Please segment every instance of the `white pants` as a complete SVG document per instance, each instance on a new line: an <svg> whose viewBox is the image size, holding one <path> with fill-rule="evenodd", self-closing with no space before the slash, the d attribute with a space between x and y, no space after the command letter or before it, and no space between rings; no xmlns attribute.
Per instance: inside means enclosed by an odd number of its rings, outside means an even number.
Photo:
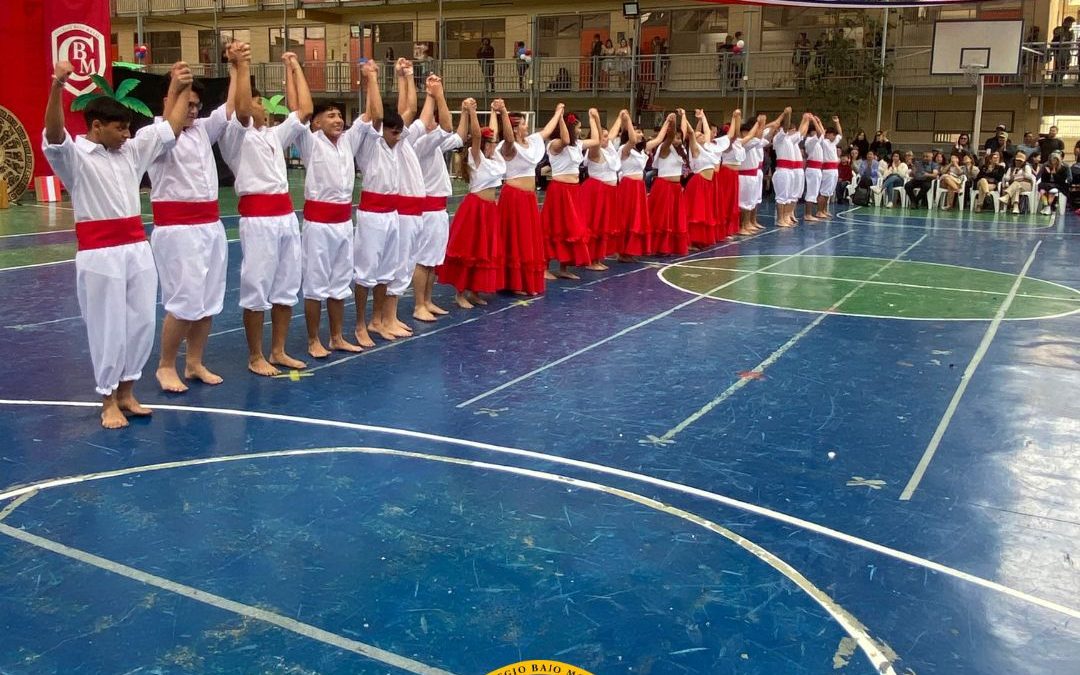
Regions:
<svg viewBox="0 0 1080 675"><path fill-rule="evenodd" d="M834 169L822 170L821 185L819 195L822 196L830 197L834 195L838 181L838 171Z"/></svg>
<svg viewBox="0 0 1080 675"><path fill-rule="evenodd" d="M181 320L194 321L219 314L223 309L228 258L228 245L223 224L219 221L198 225L155 226L150 239L161 288L162 303L166 312Z"/></svg>
<svg viewBox="0 0 1080 675"><path fill-rule="evenodd" d="M449 217L446 210L423 212L423 224L419 238L418 247L417 264L429 267L436 267L444 262L449 232Z"/></svg>
<svg viewBox="0 0 1080 675"><path fill-rule="evenodd" d="M410 285L418 259L420 240L424 225L423 217L419 215L405 215L399 214L399 244L401 248L401 264L394 276L394 280L388 285L387 294L394 296L402 296Z"/></svg>
<svg viewBox="0 0 1080 675"><path fill-rule="evenodd" d="M807 168L805 171L805 189L804 198L807 203L816 202L819 195L822 181L822 170L815 168Z"/></svg>
<svg viewBox="0 0 1080 675"><path fill-rule="evenodd" d="M802 181L801 170L782 168L778 168L774 171L773 178L773 186L775 194L775 200L777 204L782 205L796 203L802 195Z"/></svg>
<svg viewBox="0 0 1080 675"><path fill-rule="evenodd" d="M302 289L304 298L321 301L328 299L343 300L351 294L351 283L353 276L353 224L351 219L342 223L330 224L309 221L305 219L301 235L303 255Z"/></svg>
<svg viewBox="0 0 1080 675"><path fill-rule="evenodd" d="M384 213L365 211L358 209L356 215L356 228L353 240L353 281L366 288L372 288L381 284L391 284L401 265L401 248L399 240L399 215L395 212Z"/></svg>
<svg viewBox="0 0 1080 675"><path fill-rule="evenodd" d="M281 216L263 217L240 217L239 230L242 256L240 287L240 306L247 310L264 311L275 305L292 306L296 304L301 284L301 241L298 221L295 214Z"/></svg>
<svg viewBox="0 0 1080 675"><path fill-rule="evenodd" d="M759 169L757 172L755 180L756 180L755 197L754 206L755 208L761 204L763 200L764 182L764 175L763 171Z"/></svg>
<svg viewBox="0 0 1080 675"><path fill-rule="evenodd" d="M151 246L147 241L77 252L75 260L78 303L86 327L97 393L110 396L117 388L119 383L138 380L153 347L157 288L157 278Z"/></svg>
<svg viewBox="0 0 1080 675"><path fill-rule="evenodd" d="M755 176L739 176L739 208L746 211L753 210L760 201L761 190L762 186L760 173Z"/></svg>

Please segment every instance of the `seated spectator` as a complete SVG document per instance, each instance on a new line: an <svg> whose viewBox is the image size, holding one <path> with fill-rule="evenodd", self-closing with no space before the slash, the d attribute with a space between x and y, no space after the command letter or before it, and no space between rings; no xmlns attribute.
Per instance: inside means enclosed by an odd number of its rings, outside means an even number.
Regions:
<svg viewBox="0 0 1080 675"><path fill-rule="evenodd" d="M910 207L915 208L927 208L930 190L937 178L941 167L934 160L934 153L930 151L925 151L921 160L916 160L911 170L909 179L905 185L905 190L908 196Z"/></svg>
<svg viewBox="0 0 1080 675"><path fill-rule="evenodd" d="M977 184L977 193L974 211L982 211L986 199L989 194L997 189L998 184L1002 181L1006 168L1001 159L1001 154L996 151L985 158L978 175Z"/></svg>
<svg viewBox="0 0 1080 675"><path fill-rule="evenodd" d="M874 152L877 157L884 161L893 154L892 145L884 130L878 130L875 134L874 140L870 143L869 150Z"/></svg>
<svg viewBox="0 0 1080 675"><path fill-rule="evenodd" d="M896 201L899 200L899 189L902 189L908 178L909 170L908 166L904 161L899 151L892 153L890 161L883 172L882 189L886 208L893 208Z"/></svg>
<svg viewBox="0 0 1080 675"><path fill-rule="evenodd" d="M1044 215L1050 215L1057 206L1057 200L1068 194L1069 188L1070 170L1063 164L1060 153L1055 152L1050 155L1050 161L1036 174L1038 182L1038 189L1042 206L1040 213Z"/></svg>
<svg viewBox="0 0 1080 675"><path fill-rule="evenodd" d="M956 197L963 188L966 175L965 169L961 163L959 154L950 154L949 162L943 170L939 185L946 191L946 198L943 210L952 210L956 204Z"/></svg>
<svg viewBox="0 0 1080 675"><path fill-rule="evenodd" d="M1027 162L1027 158L1024 152L1017 152L1013 159L1013 165L1006 173L1002 181L1002 201L1006 207L1011 206L1011 214L1020 214L1020 200L1022 196L1031 192L1035 183L1035 177L1030 166Z"/></svg>
<svg viewBox="0 0 1080 675"><path fill-rule="evenodd" d="M1080 140L1074 146L1074 164L1070 166L1070 202L1069 206L1075 209L1080 207Z"/></svg>
<svg viewBox="0 0 1080 675"><path fill-rule="evenodd" d="M1037 150L1029 156L1028 163L1032 168L1033 173L1037 176L1043 164L1042 157L1039 151Z"/></svg>
<svg viewBox="0 0 1080 675"><path fill-rule="evenodd" d="M1063 141L1058 136L1058 126L1051 126L1046 135L1042 136L1038 142L1039 148L1043 158L1048 161L1050 156L1055 152L1060 153L1064 158L1065 147Z"/></svg>
<svg viewBox="0 0 1080 675"><path fill-rule="evenodd" d="M951 155L956 155L961 157L973 154L970 145L970 136L966 133L961 133L959 136L957 141L952 148L950 152Z"/></svg>
<svg viewBox="0 0 1080 675"><path fill-rule="evenodd" d="M867 158L860 163L858 175L860 179L859 183L868 187L878 185L879 181L883 175L884 168L873 151L868 151Z"/></svg>
<svg viewBox="0 0 1080 675"><path fill-rule="evenodd" d="M1006 130L1006 126L1003 124L998 124L995 130L995 134L989 138L987 140L984 145L984 149L987 154L1000 150L1003 146L1008 136Z"/></svg>
<svg viewBox="0 0 1080 675"><path fill-rule="evenodd" d="M838 171L838 183L835 193L837 204L845 204L849 202L848 195L848 188L853 178L852 155L858 156L857 149L853 148L851 152L840 157Z"/></svg>
<svg viewBox="0 0 1080 675"><path fill-rule="evenodd" d="M1016 146L1017 151L1022 152L1029 158L1038 150L1038 148L1035 136L1032 132L1025 132L1021 143Z"/></svg>
<svg viewBox="0 0 1080 675"><path fill-rule="evenodd" d="M966 188L967 198L970 200L979 176L980 170L972 154L966 154L961 159L961 164L964 170L964 174L966 179Z"/></svg>
<svg viewBox="0 0 1080 675"><path fill-rule="evenodd" d="M943 152L936 150L933 153L933 160L939 167L942 171L948 164L948 163Z"/></svg>

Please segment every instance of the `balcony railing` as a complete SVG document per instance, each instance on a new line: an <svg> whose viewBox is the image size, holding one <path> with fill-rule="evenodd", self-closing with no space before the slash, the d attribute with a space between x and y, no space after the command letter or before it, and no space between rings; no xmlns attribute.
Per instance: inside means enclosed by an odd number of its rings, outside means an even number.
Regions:
<svg viewBox="0 0 1080 675"><path fill-rule="evenodd" d="M862 49L859 58L846 60L844 68L812 58L803 75L792 63L791 51L756 52L747 60L739 56L706 54L645 55L636 57L537 57L530 63L509 59L498 59L482 63L475 59L417 62L414 67L417 87L422 93L427 72L440 73L446 93L453 97L473 96L479 98L527 96L546 99L561 96L626 97L635 92L640 106L648 108L650 100L671 94L708 94L722 97L741 96L744 87L757 94L801 94L812 81L862 78L867 82L867 64L880 60L880 52ZM929 75L931 51L929 47L907 47L888 51L885 87L898 89L973 88L963 75L947 76ZM1026 52L1022 72L1014 76L986 76L986 88L1018 88L1026 90L1055 87L1080 87L1080 70L1075 66L1054 71L1054 60ZM318 94L345 96L359 92L360 65L347 62L308 61L302 65L311 90ZM282 92L284 71L281 63L255 63L251 70L261 92ZM197 64L193 67L197 76L227 76L225 64ZM383 63L380 77L384 92L396 92L392 66ZM169 64L155 64L147 68L152 72L168 72Z"/></svg>

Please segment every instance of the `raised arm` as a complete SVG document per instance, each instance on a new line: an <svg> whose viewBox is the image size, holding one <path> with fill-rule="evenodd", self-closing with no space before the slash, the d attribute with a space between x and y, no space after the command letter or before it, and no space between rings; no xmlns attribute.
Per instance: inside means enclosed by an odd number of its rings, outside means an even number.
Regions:
<svg viewBox="0 0 1080 675"><path fill-rule="evenodd" d="M474 98L467 98L462 101L461 114L456 132L464 144L468 140L470 120L468 110L470 107L475 108L476 102Z"/></svg>
<svg viewBox="0 0 1080 675"><path fill-rule="evenodd" d="M436 95L435 90L441 86L438 76L431 74L426 78L425 85L426 92L425 101L420 113L420 119L426 132L435 128Z"/></svg>
<svg viewBox="0 0 1080 675"><path fill-rule="evenodd" d="M833 116L832 121L837 133L837 139L839 140L843 135L840 118L837 116ZM883 137L887 142L888 138L884 138L884 134L883 133Z"/></svg>
<svg viewBox="0 0 1080 675"><path fill-rule="evenodd" d="M735 109L732 114L727 134L729 140L733 142L737 136L742 126L742 113L741 109Z"/></svg>
<svg viewBox="0 0 1080 675"><path fill-rule="evenodd" d="M297 111L299 107L299 96L297 91L296 80L293 73L290 60L296 56L294 52L286 52L281 55L283 66L285 97L286 107L291 111Z"/></svg>
<svg viewBox="0 0 1080 675"><path fill-rule="evenodd" d="M477 113L475 103L469 107L468 113L469 121L470 145L470 152L475 162L479 165L482 159L482 145L483 139Z"/></svg>
<svg viewBox="0 0 1080 675"><path fill-rule="evenodd" d="M369 61L364 64L363 72L365 77L366 97L366 107L362 119L377 129L381 129L381 124L384 112L380 89L378 81L379 67L374 61Z"/></svg>
<svg viewBox="0 0 1080 675"><path fill-rule="evenodd" d="M817 133L819 137L823 139L825 134L825 129L821 120L816 116L812 116L812 122Z"/></svg>
<svg viewBox="0 0 1080 675"><path fill-rule="evenodd" d="M609 141L617 139L620 136L623 126L629 118L629 112L623 108L617 116L615 120L609 129L608 134Z"/></svg>
<svg viewBox="0 0 1080 675"><path fill-rule="evenodd" d="M508 111L504 102L498 98L499 108L498 112L501 132L505 148L513 149L515 141L513 126Z"/></svg>
<svg viewBox="0 0 1080 675"><path fill-rule="evenodd" d="M713 140L712 131L711 127L707 119L706 113L702 108L694 111L698 121L698 123L701 127L701 132L705 137L705 142L708 143Z"/></svg>
<svg viewBox="0 0 1080 675"><path fill-rule="evenodd" d="M565 116L559 116L558 121L559 138L555 139L550 147L551 154L559 154L566 146L570 145L570 133L568 124Z"/></svg>
<svg viewBox="0 0 1080 675"><path fill-rule="evenodd" d="M598 110L590 107L589 112L590 129L589 127L589 138L582 143L582 147L587 151L590 159L595 162L601 161L600 150L600 139L601 123Z"/></svg>
<svg viewBox="0 0 1080 675"><path fill-rule="evenodd" d="M628 142L624 144L620 147L620 157L624 160L628 157L630 153L634 148L636 144L635 140L637 135L628 111L623 109L620 114L620 123L625 124L628 135Z"/></svg>
<svg viewBox="0 0 1080 675"><path fill-rule="evenodd" d="M245 126L249 125L251 121L253 106L250 76L250 45L242 42L234 51L236 58L236 66L235 70L236 86L233 92L235 97L232 102L232 108L238 121Z"/></svg>
<svg viewBox="0 0 1080 675"><path fill-rule="evenodd" d="M74 70L72 64L67 61L59 61L54 68L54 73L50 88L45 116L45 132L46 140L51 144L59 144L64 142L65 137L64 114L62 103L62 92L65 82Z"/></svg>
<svg viewBox="0 0 1080 675"><path fill-rule="evenodd" d="M443 84L439 77L434 90L428 89L428 95L434 95L436 107L438 111L438 119L440 127L447 132L451 132L453 128L452 125L452 120L445 96Z"/></svg>
<svg viewBox="0 0 1080 675"><path fill-rule="evenodd" d="M803 114L798 131L800 137L804 138L808 132L812 114L808 112Z"/></svg>
<svg viewBox="0 0 1080 675"><path fill-rule="evenodd" d="M291 88L295 96L295 107L290 104L290 109L296 112L300 121L306 123L310 118L313 112L313 102L309 87L302 67L297 57L294 53L289 52L282 57L289 56L286 63L287 83L292 80Z"/></svg>
<svg viewBox="0 0 1080 675"><path fill-rule="evenodd" d="M407 127L416 118L417 95L413 73L412 62L403 57L398 59L396 69L398 84L398 112Z"/></svg>
<svg viewBox="0 0 1080 675"><path fill-rule="evenodd" d="M657 135L652 139L646 142L646 152L651 153L659 146L663 146L671 129L676 122L674 113L668 114Z"/></svg>
<svg viewBox="0 0 1080 675"><path fill-rule="evenodd" d="M695 134L688 120L684 109L676 109L680 119L680 124L685 142L689 150L691 156L696 158L700 151Z"/></svg>
<svg viewBox="0 0 1080 675"><path fill-rule="evenodd" d="M169 122L175 136L179 136L187 119L189 94L193 79L190 68L183 62L178 62L172 67L169 93L166 99L172 101L171 107L164 111L165 120Z"/></svg>
<svg viewBox="0 0 1080 675"><path fill-rule="evenodd" d="M549 140L554 133L558 130L560 121L565 111L565 106L563 103L559 103L556 107L555 111L548 123L540 131L541 136L545 142Z"/></svg>
<svg viewBox="0 0 1080 675"><path fill-rule="evenodd" d="M766 128L776 129L781 127L787 129L788 123L792 110L790 107L786 107L784 111L774 120L766 125Z"/></svg>

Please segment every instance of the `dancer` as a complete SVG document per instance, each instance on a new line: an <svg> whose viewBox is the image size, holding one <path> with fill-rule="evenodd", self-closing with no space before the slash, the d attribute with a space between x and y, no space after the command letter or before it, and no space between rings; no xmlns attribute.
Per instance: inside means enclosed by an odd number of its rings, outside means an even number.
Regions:
<svg viewBox="0 0 1080 675"><path fill-rule="evenodd" d="M184 128L175 145L152 162L147 171L151 181L151 200L154 222L151 240L165 314L162 324L161 349L156 378L163 392L182 393L189 389L184 379L194 379L213 386L223 380L202 363L213 317L222 311L226 284L228 246L224 227L218 215L218 176L212 147L224 131L231 113L226 102L217 108L207 117L199 118L203 86L195 81L187 91L186 100L180 101L171 80L178 76L175 70L170 73L170 85L163 109L166 113L181 104L185 111ZM180 344L187 340L183 380L177 372L176 363ZM235 87L235 66L230 66L230 89ZM155 134L153 125L140 129L139 134ZM236 61L230 46L229 59Z"/></svg>
<svg viewBox="0 0 1080 675"><path fill-rule="evenodd" d="M173 66L170 88L174 106L165 112L165 121L154 123L152 130L128 141L131 112L111 97L94 98L83 110L88 132L73 139L65 129L61 91L74 70L71 62L61 61L55 65L45 113L42 150L51 167L69 191L75 216L78 251L75 258L76 286L80 312L86 325L97 393L102 396L101 423L104 428L127 427L126 413L142 417L152 413L135 398L133 390L153 347L157 279L151 247L147 241L140 216L139 185L143 173L162 152L172 147L184 126L188 108L187 90L192 82L191 72L182 61Z"/></svg>
<svg viewBox="0 0 1080 675"><path fill-rule="evenodd" d="M589 230L588 248L592 262L585 268L594 271L603 271L610 269L602 262L608 255L618 249L619 244L617 240L619 229L617 194L618 174L621 163L619 148L610 142L620 134L622 119L620 114L609 131L603 128L597 109L591 107L589 111L590 125L590 139L583 144L586 150L585 156L588 175L578 191L580 212Z"/></svg>
<svg viewBox="0 0 1080 675"><path fill-rule="evenodd" d="M713 180L716 165L720 158L712 152L709 127L703 110L697 109L695 113L700 132L690 128L688 122L684 127L684 137L687 143L687 152L690 168L693 174L686 186L683 196L689 230L690 250L696 250L716 244L717 218L717 199ZM685 121L685 112L679 109L679 113Z"/></svg>
<svg viewBox="0 0 1080 675"><path fill-rule="evenodd" d="M299 134L308 132L305 125L314 109L309 95L289 102L299 106L280 124L271 128L260 97L252 92L249 73L250 51L245 49L236 62L235 113L218 142L222 155L234 174L240 215L239 232L243 257L240 276L240 303L249 351L248 368L255 374L269 376L280 374L277 366L301 370L306 364L288 355L285 348L289 325L301 284L301 243L299 226L290 197L284 149L293 143ZM304 74L295 54L287 51L283 56L287 93ZM263 355L263 326L266 309L271 311L272 335L269 362Z"/></svg>
<svg viewBox="0 0 1080 675"><path fill-rule="evenodd" d="M808 128L810 113L804 113L797 127L791 120L791 108L787 107L784 111L782 125L774 132L772 142L777 155L776 168L773 177L773 183L776 194L777 216L776 221L777 227L792 227L798 224L795 212L798 200L802 193L802 176L803 166L801 152L798 147Z"/></svg>
<svg viewBox="0 0 1080 675"><path fill-rule="evenodd" d="M653 164L657 171L657 177L653 182L648 197L649 214L655 237L652 249L657 255L687 255L689 246L689 236L681 179L686 160L682 145L682 134L678 131L682 125L675 113L668 115L657 137L646 146L653 151Z"/></svg>
<svg viewBox="0 0 1080 675"><path fill-rule="evenodd" d="M580 124L575 114L571 113L559 118L559 137L549 141L547 148L551 170L551 181L548 185L541 214L541 221L545 237L547 258L556 260L560 266L557 272L545 271L545 279L563 279L576 280L581 278L567 269L572 265L581 266L590 264L591 258L587 243L589 231L578 207L578 196L580 177L580 167L583 161L582 144L578 138Z"/></svg>
<svg viewBox="0 0 1080 675"><path fill-rule="evenodd" d="M635 128L628 110L622 110L620 114L622 121L622 131L618 141L621 164L617 192L618 244L619 262L634 262L634 256L652 255L653 235L644 178L648 147L643 134Z"/></svg>
<svg viewBox="0 0 1080 675"><path fill-rule="evenodd" d="M475 102L468 98L463 105L462 114L469 117L469 147L462 171L469 184L469 192L454 215L451 225L445 261L437 270L439 281L453 285L457 291L455 302L462 309L471 309L477 304L487 304L478 294L499 291L502 268L502 248L499 238L499 212L496 202L496 192L507 170L504 156L496 151L495 133L489 126L481 129L477 116ZM505 111L505 103L497 98L492 104L492 113L501 114ZM506 123L504 142L513 142L513 129Z"/></svg>
<svg viewBox="0 0 1080 675"><path fill-rule="evenodd" d="M822 180L824 129L816 116L811 116L811 123L804 141L804 148L807 159L804 174L805 186L804 197L804 220L808 222L819 222L823 219L819 202L819 198ZM810 212L811 205L817 205L817 214Z"/></svg>
<svg viewBox="0 0 1080 675"><path fill-rule="evenodd" d="M503 276L505 288L517 294L536 295L544 292L546 267L545 242L536 195L536 167L543 159L547 142L559 127L565 108L560 102L546 126L537 133L529 134L525 118L520 115L507 115L513 127L514 139L512 143L500 142L495 149L506 159L506 176L498 200L500 228L500 239L504 246L505 271Z"/></svg>
<svg viewBox="0 0 1080 675"><path fill-rule="evenodd" d="M839 117L835 116L832 119L832 125L824 130L824 139L819 143L822 151L822 169L821 186L819 190L817 212L816 216L820 219L833 219L829 209L829 201L834 196L839 177L839 146L842 139L842 129Z"/></svg>
<svg viewBox="0 0 1080 675"><path fill-rule="evenodd" d="M744 138L741 144L744 149L744 155L739 167L739 181L740 235L746 236L754 234L762 230L763 226L756 221L756 211L760 198L762 177L761 163L767 142L763 139L767 128L765 115L758 115L755 122L745 122L742 127Z"/></svg>
<svg viewBox="0 0 1080 675"><path fill-rule="evenodd" d="M729 165L736 163L730 154L741 124L741 110L737 109L733 111L731 120L719 134L712 134L710 148L717 160L714 176L714 191L716 198L716 208L717 226L714 237L715 241L734 237L739 229L738 184L738 170ZM728 154L728 160L724 159Z"/></svg>

